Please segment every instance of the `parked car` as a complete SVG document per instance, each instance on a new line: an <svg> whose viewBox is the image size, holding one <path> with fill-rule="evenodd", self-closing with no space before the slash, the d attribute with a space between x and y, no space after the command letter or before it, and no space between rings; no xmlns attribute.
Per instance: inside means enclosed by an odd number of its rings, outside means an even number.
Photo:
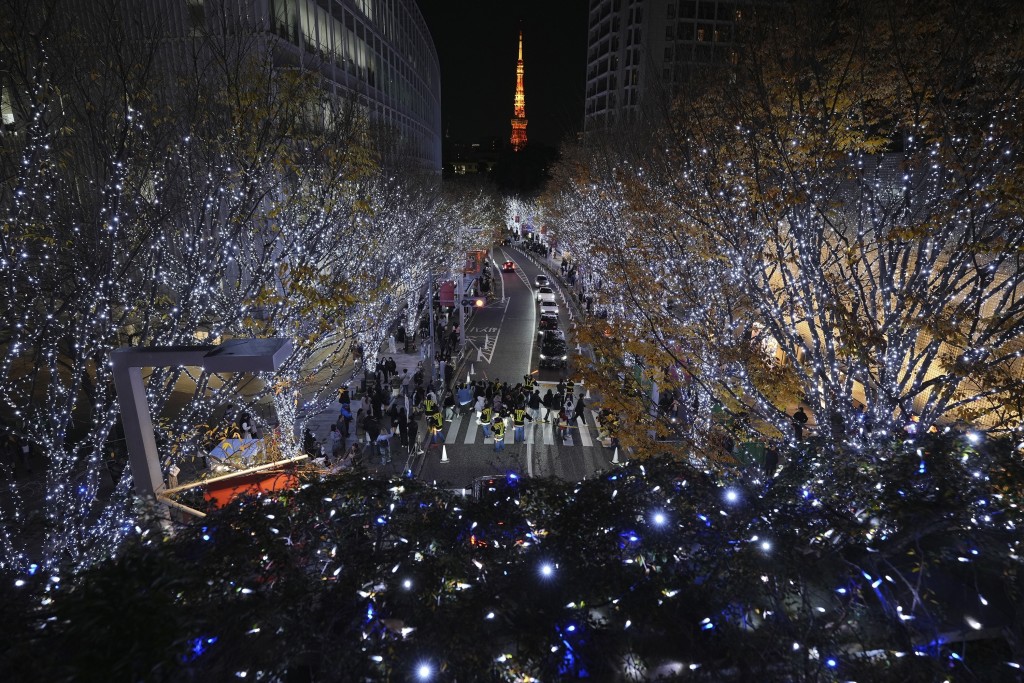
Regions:
<svg viewBox="0 0 1024 683"><path fill-rule="evenodd" d="M505 261L502 266L502 272L515 272L515 263L512 261Z"/></svg>
<svg viewBox="0 0 1024 683"><path fill-rule="evenodd" d="M540 301L539 308L541 315L547 312L557 314L559 310L558 304L553 301L545 301Z"/></svg>
<svg viewBox="0 0 1024 683"><path fill-rule="evenodd" d="M559 329L559 321L557 313L553 312L541 313L538 323L538 334L542 334L546 331L555 330Z"/></svg>
<svg viewBox="0 0 1024 683"><path fill-rule="evenodd" d="M542 368L546 367L559 368L567 367L568 352L568 348L563 338L556 336L551 336L541 341L539 360L539 366Z"/></svg>
<svg viewBox="0 0 1024 683"><path fill-rule="evenodd" d="M545 275L537 275L535 279L535 286L539 288L540 287L545 287L549 286L549 278Z"/></svg>
<svg viewBox="0 0 1024 683"><path fill-rule="evenodd" d="M536 299L538 302L543 301L547 301L556 302L556 297L555 292L551 287L541 286L536 291Z"/></svg>

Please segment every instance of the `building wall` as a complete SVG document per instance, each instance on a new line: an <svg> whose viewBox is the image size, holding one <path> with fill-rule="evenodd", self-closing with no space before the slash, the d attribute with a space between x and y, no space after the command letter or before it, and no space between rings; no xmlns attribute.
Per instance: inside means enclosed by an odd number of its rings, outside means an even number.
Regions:
<svg viewBox="0 0 1024 683"><path fill-rule="evenodd" d="M170 35L189 36L201 31L221 31L225 22L244 27L263 40L264 49L273 49L276 63L282 67L316 71L322 76L323 87L339 97L351 97L372 121L397 132L401 151L424 170L441 173L441 91L439 62L431 35L414 0L149 0L151 11L165 22L165 29Z"/></svg>
<svg viewBox="0 0 1024 683"><path fill-rule="evenodd" d="M636 118L644 107L653 108L666 104L673 96L692 83L696 74L711 65L735 62L734 39L735 24L754 0L591 0L588 21L588 43L584 127L586 132L604 129Z"/></svg>

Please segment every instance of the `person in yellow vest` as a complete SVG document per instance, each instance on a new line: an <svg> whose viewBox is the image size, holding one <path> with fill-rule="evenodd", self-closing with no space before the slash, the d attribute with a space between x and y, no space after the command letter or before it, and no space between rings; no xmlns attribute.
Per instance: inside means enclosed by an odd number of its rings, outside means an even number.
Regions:
<svg viewBox="0 0 1024 683"><path fill-rule="evenodd" d="M497 452L504 450L504 442L506 427L504 420L499 417L495 417L493 422L494 428L494 450Z"/></svg>
<svg viewBox="0 0 1024 683"><path fill-rule="evenodd" d="M424 414L428 416L428 420L437 410L437 403L432 392L424 398L423 406Z"/></svg>
<svg viewBox="0 0 1024 683"><path fill-rule="evenodd" d="M570 395L574 392L575 384L572 379L567 379L565 385L566 395Z"/></svg>
<svg viewBox="0 0 1024 683"><path fill-rule="evenodd" d="M432 444L444 443L445 439L445 436L443 432L443 417L441 412L435 407L434 412L429 415L428 421L432 431Z"/></svg>
<svg viewBox="0 0 1024 683"><path fill-rule="evenodd" d="M536 381L532 374L524 376L524 387L528 393L532 393L535 387Z"/></svg>
<svg viewBox="0 0 1024 683"><path fill-rule="evenodd" d="M493 410L489 405L485 405L481 411L478 423L481 425L485 438L491 438L492 434L491 425L493 418Z"/></svg>
<svg viewBox="0 0 1024 683"><path fill-rule="evenodd" d="M512 412L514 431L514 443L518 443L525 440L524 432L525 430L525 420L533 421L533 419L522 405L518 405Z"/></svg>

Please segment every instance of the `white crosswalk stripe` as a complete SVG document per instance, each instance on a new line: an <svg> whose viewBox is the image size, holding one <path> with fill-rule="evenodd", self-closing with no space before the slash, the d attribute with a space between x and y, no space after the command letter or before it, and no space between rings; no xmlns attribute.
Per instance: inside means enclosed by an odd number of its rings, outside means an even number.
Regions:
<svg viewBox="0 0 1024 683"><path fill-rule="evenodd" d="M584 447L592 447L593 443L590 435L588 426L585 423L582 418L577 418L576 422L577 422L579 434L581 442Z"/></svg>
<svg viewBox="0 0 1024 683"><path fill-rule="evenodd" d="M543 441L544 445L554 445L554 428L551 422L543 423Z"/></svg>
<svg viewBox="0 0 1024 683"><path fill-rule="evenodd" d="M526 444L534 444L534 434L536 429L538 425L536 421L531 422L527 422L525 429L526 433Z"/></svg>
<svg viewBox="0 0 1024 683"><path fill-rule="evenodd" d="M446 435L446 441L452 443L455 441L462 419L462 415L456 414L452 419Z"/></svg>
<svg viewBox="0 0 1024 683"><path fill-rule="evenodd" d="M473 413L468 420L467 430L464 442L467 445L475 443L476 436L479 429L479 424L475 413Z"/></svg>

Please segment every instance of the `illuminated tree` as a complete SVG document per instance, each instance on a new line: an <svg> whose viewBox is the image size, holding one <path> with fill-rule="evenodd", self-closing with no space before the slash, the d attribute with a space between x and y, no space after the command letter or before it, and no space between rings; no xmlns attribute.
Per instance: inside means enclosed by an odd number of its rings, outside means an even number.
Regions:
<svg viewBox="0 0 1024 683"><path fill-rule="evenodd" d="M823 11L800 2L744 14L738 65L710 79L703 94L681 102L650 145L617 161L607 156L581 162L561 205L578 207L566 235L600 258L612 290L606 297L623 315L613 325L662 351L640 349L650 367L665 367L664 353L681 362L735 412L748 410L766 421L760 431L792 434L783 406L802 399L812 407L822 437L888 440L914 413L922 428L960 418L1004 429L1018 425L1024 309L1020 295L1020 154L1014 143L1020 137L1019 22L995 19L1006 7L998 3L969 12L948 2L925 12L905 4L857 3ZM855 413L856 404L866 404L866 423Z"/></svg>
<svg viewBox="0 0 1024 683"><path fill-rule="evenodd" d="M301 488L270 497L243 499L164 540L156 532L133 540L120 556L54 588L48 576L24 574L0 584L2 667L11 677L78 680L147 677L165 680L413 680L657 680L857 681L1014 680L1021 664L1020 583L1021 465L1011 443L989 442L980 450L945 436L925 439L865 472L853 457L837 462L832 476L814 477L807 460L787 469L769 490L667 459L636 462L581 482L497 477L479 501L408 479L384 479L356 471L325 480L312 475Z"/></svg>
<svg viewBox="0 0 1024 683"><path fill-rule="evenodd" d="M73 12L26 3L4 18L2 50L12 75L16 129L1 157L6 214L3 234L4 330L0 391L9 419L7 434L24 434L45 460L45 503L42 530L10 524L0 536L4 567L86 565L109 554L133 527L128 471L112 493L100 491L107 448L119 415L108 368L110 350L126 344L169 345L232 337L281 335L293 337L294 352L276 377L212 376L181 367L156 370L148 377L148 401L159 420L160 457L193 458L208 437L198 425L218 425L225 403L276 401L285 438L290 437L297 399L323 406L351 348L345 315L360 283L379 275L376 264L360 249L360 186L377 173L366 127L345 103L328 99L312 75L275 71L252 33L234 32L169 43L159 41L161 27L148 25L120 3L96 4L95 25ZM3 517L23 521L27 509L19 482L11 479ZM37 533L45 539L41 549L31 539Z"/></svg>

